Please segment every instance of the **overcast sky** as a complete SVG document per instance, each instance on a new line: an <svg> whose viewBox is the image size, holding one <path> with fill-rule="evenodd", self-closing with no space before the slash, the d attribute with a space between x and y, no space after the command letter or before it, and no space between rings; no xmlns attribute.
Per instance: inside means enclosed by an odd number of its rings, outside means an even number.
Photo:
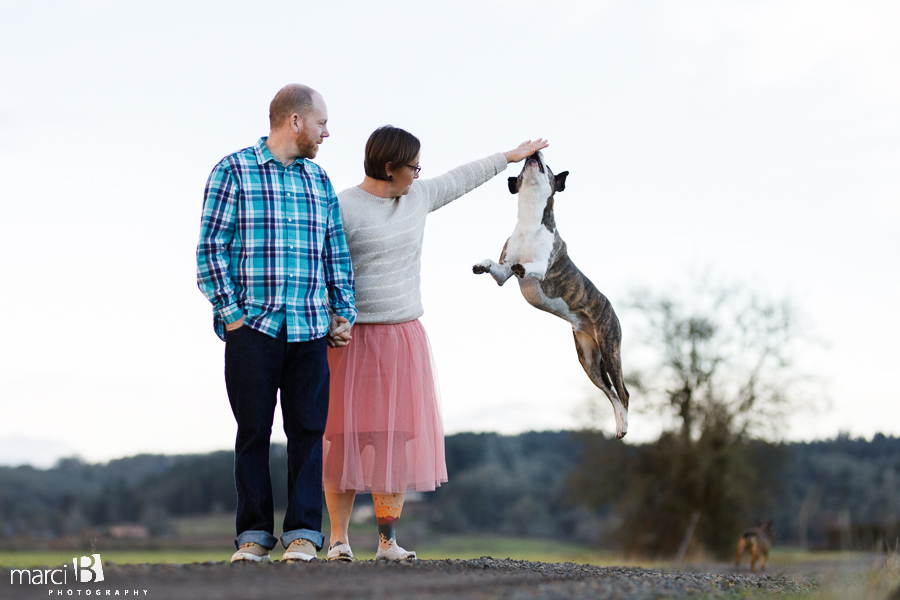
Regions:
<svg viewBox="0 0 900 600"><path fill-rule="evenodd" d="M799 414L784 428L787 439L900 434L900 384L895 375L900 324L900 3L850 1L660 2L487 0L447 2L132 2L69 0L57 2L0 2L0 174L3 214L0 220L0 309L5 318L0 356L0 463L50 464L61 455L77 454L92 462L144 452L199 452L232 447L235 427L223 385L223 343L213 334L210 304L195 286L195 254L204 184L216 161L268 134L267 104L284 83L301 82L320 90L328 104L330 135L317 156L338 191L361 182L364 143L372 129L390 122L420 137L424 178L533 138L550 138L545 158L554 171L570 170L567 188L556 200L556 221L575 263L620 308L636 286L663 291L688 281L690 271L709 271L722 281L739 282L774 297L791 296L829 347L804 356L805 366L823 381L832 408ZM585 421L578 408L593 390L577 362L568 324L527 306L513 281L501 289L470 266L498 253L515 224L516 206L504 179L519 172L516 166L428 219L423 258L424 318L439 368L447 432L579 428ZM652 440L661 427L634 394L628 441ZM625 370L635 353L631 317L622 308ZM614 432L611 408L600 428Z"/></svg>

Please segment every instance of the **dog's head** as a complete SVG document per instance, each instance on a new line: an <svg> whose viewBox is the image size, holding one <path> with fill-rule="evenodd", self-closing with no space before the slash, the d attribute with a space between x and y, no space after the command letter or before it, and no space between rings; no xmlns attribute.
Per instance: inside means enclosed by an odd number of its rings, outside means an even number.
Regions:
<svg viewBox="0 0 900 600"><path fill-rule="evenodd" d="M545 199L552 197L554 193L564 191L568 171L555 175L543 160L542 152L538 151L526 159L523 168L518 177L508 177L509 190L513 194L517 194L523 191L534 194L540 198Z"/></svg>

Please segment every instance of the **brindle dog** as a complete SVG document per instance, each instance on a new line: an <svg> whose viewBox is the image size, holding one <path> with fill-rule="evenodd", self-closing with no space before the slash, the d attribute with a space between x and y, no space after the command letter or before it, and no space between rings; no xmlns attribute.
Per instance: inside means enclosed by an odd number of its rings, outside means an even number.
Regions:
<svg viewBox="0 0 900 600"><path fill-rule="evenodd" d="M749 552L751 571L756 573L756 566L757 562L761 561L761 569L765 569L767 564L768 556L771 547L772 521L767 524L749 529L744 532L738 540L735 567L737 568L740 564L741 559L744 552Z"/></svg>
<svg viewBox="0 0 900 600"><path fill-rule="evenodd" d="M514 273L518 277L521 293L531 305L565 319L572 325L579 361L590 379L612 402L616 420L616 438L622 438L627 432L627 414L629 403L629 393L624 384L620 358L621 328L611 303L575 265L567 254L567 247L557 230L553 212L554 194L564 190L568 171L555 175L544 162L541 152L537 152L527 159L519 177L509 177L509 192L518 195L518 220L515 230L504 246L498 263L488 259L473 266L474 274L489 273L501 287Z"/></svg>

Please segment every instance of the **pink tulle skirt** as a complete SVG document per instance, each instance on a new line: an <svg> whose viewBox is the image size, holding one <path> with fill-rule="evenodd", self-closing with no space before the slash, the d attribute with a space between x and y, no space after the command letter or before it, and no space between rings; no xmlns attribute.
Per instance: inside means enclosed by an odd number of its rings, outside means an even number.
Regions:
<svg viewBox="0 0 900 600"><path fill-rule="evenodd" d="M344 348L327 350L331 374L329 410L323 445L323 482L326 492L354 490L361 492L394 493L409 491L431 491L447 480L442 419L436 377L427 336L421 322L415 320L398 324L356 324L352 330L353 340Z"/></svg>

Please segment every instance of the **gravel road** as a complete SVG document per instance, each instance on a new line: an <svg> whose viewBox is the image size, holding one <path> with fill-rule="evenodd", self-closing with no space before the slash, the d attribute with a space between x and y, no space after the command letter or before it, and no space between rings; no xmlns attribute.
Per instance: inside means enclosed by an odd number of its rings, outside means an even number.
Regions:
<svg viewBox="0 0 900 600"><path fill-rule="evenodd" d="M556 564L484 557L472 560L423 560L406 563L359 561L352 563L330 563L319 560L306 563L220 563L120 565L104 564L104 582L93 584L72 584L59 586L2 584L0 597L14 599L60 597L94 598L98 596L124 598L137 596L142 598L211 600L304 597L378 599L507 599L540 600L580 598L625 600L746 597L760 593L795 593L815 590L818 584L814 578L785 572L760 575L717 568L713 565L705 572L662 571L627 567L599 567L590 565Z"/></svg>

